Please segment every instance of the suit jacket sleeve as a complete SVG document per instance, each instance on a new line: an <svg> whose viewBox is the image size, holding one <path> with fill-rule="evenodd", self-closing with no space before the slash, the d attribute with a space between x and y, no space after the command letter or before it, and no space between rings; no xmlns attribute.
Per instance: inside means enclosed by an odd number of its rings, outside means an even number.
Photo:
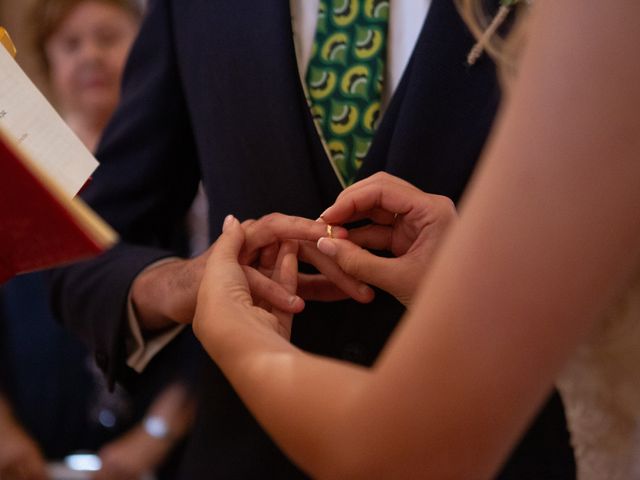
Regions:
<svg viewBox="0 0 640 480"><path fill-rule="evenodd" d="M95 353L97 363L112 384L115 376L126 371L124 337L127 297L132 281L145 266L157 260L178 253L169 249L183 223L185 214L194 197L200 177L190 123L175 58L170 5L168 1L160 0L151 3L125 69L121 103L105 132L96 156L101 163L89 186L82 195L92 208L119 232L122 240L115 248L95 259L53 271L51 275L51 301L55 315L69 328L82 338Z"/></svg>

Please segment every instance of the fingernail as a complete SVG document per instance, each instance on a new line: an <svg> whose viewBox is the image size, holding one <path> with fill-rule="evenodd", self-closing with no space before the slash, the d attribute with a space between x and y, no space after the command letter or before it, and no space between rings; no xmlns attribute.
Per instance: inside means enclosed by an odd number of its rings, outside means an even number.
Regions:
<svg viewBox="0 0 640 480"><path fill-rule="evenodd" d="M324 221L322 217L319 217L314 221L317 222L323 223Z"/></svg>
<svg viewBox="0 0 640 480"><path fill-rule="evenodd" d="M317 244L317 248L324 254L331 257L335 256L337 252L337 247L334 241L326 237L323 237L318 240Z"/></svg>
<svg viewBox="0 0 640 480"><path fill-rule="evenodd" d="M224 232L233 222L235 218L232 214L230 214L226 216L224 220L223 225L222 231Z"/></svg>
<svg viewBox="0 0 640 480"><path fill-rule="evenodd" d="M329 209L328 207L325 211L324 210L320 216L321 220L331 208L330 206Z"/></svg>
<svg viewBox="0 0 640 480"><path fill-rule="evenodd" d="M293 295L291 296L290 296L288 300L289 306L293 306L297 303L302 300L299 296Z"/></svg>
<svg viewBox="0 0 640 480"><path fill-rule="evenodd" d="M362 296L369 297L372 295L373 295L373 291L369 286L362 284L358 289L359 292Z"/></svg>

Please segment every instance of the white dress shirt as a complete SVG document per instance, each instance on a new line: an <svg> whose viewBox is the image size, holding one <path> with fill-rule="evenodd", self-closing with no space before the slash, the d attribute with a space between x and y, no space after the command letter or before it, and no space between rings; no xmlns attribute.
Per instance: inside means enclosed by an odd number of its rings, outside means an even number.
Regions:
<svg viewBox="0 0 640 480"><path fill-rule="evenodd" d="M390 0L389 22L385 86L382 105L383 111L399 83L414 48L432 0ZM320 0L290 0L290 4L299 72L303 82L310 59L314 39ZM181 324L164 333L145 340L142 334L130 298L128 303L129 333L127 340L127 364L136 371L141 372L156 354L174 338L185 327ZM160 263L155 263L147 268L156 267Z"/></svg>
<svg viewBox="0 0 640 480"><path fill-rule="evenodd" d="M383 104L387 103L399 83L415 45L430 6L432 0L390 0L389 22L385 84L385 91L383 97ZM317 21L320 0L290 0L293 27L297 46L296 50L299 70L303 79L305 75L311 54Z"/></svg>

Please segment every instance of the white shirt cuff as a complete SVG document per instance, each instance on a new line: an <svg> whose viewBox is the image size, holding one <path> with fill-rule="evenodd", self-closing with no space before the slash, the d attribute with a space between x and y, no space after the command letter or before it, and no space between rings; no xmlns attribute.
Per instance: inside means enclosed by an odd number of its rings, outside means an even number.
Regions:
<svg viewBox="0 0 640 480"><path fill-rule="evenodd" d="M170 329L151 337L144 338L141 327L134 309L130 290L127 301L127 328L125 341L127 358L126 364L140 374L144 370L154 357L184 329L186 325L177 325ZM153 268L169 261L175 260L175 257L162 259L148 266L147 269Z"/></svg>

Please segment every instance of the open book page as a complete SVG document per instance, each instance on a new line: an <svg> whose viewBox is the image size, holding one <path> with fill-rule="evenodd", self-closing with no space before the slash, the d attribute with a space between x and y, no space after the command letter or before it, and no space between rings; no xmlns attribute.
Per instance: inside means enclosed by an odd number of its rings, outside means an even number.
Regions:
<svg viewBox="0 0 640 480"><path fill-rule="evenodd" d="M20 146L28 158L57 183L68 198L73 197L81 188L98 165L92 154L75 135L23 71L5 48L0 47L0 128L4 134Z"/></svg>

